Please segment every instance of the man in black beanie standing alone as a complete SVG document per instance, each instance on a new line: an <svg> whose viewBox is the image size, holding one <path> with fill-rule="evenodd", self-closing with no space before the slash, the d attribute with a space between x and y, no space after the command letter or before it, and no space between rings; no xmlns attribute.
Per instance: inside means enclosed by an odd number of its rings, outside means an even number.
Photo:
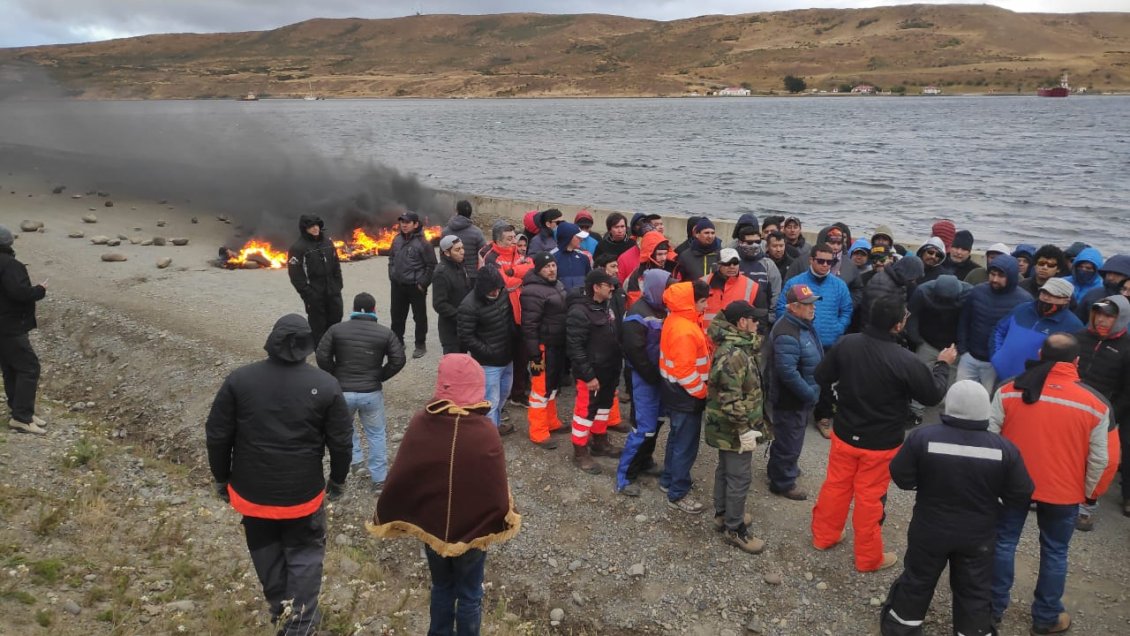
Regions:
<svg viewBox="0 0 1130 636"><path fill-rule="evenodd" d="M8 427L16 431L44 435L46 422L33 414L40 370L39 361L30 343L28 332L36 328L35 303L46 296L46 284L31 285L26 266L15 258L13 247L14 237L8 228L0 225L0 368L4 382L7 402L11 412Z"/></svg>

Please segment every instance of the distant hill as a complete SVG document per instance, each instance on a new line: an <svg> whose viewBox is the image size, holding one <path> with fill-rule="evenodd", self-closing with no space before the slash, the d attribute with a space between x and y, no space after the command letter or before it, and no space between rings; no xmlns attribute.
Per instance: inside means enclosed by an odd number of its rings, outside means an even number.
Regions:
<svg viewBox="0 0 1130 636"><path fill-rule="evenodd" d="M727 16L709 16L666 22L601 15L506 14L482 16L426 15L383 20L315 19L265 32L153 35L95 43L0 50L0 60L22 59L44 66L71 94L83 98L233 98L251 91L263 96L296 97L312 92L327 97L400 96L443 97L643 96L703 93L735 84L757 92L782 91L784 75L801 76L812 90L866 83L916 94L925 85L938 85L946 92L1030 92L1068 72L1072 85L1097 91L1130 90L1130 13L1021 14L986 5L911 5L851 10L820 9Z"/></svg>

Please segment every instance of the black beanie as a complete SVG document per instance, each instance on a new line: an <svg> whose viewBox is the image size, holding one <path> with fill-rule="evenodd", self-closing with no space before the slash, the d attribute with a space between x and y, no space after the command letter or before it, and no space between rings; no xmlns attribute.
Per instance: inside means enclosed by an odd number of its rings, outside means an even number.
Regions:
<svg viewBox="0 0 1130 636"><path fill-rule="evenodd" d="M703 216L694 226L694 233L696 234L701 232L706 229L716 229L714 225L710 219Z"/></svg>
<svg viewBox="0 0 1130 636"><path fill-rule="evenodd" d="M554 256L548 252L540 252L533 257L534 271L540 274L540 271L547 265L552 262L556 262Z"/></svg>
<svg viewBox="0 0 1130 636"><path fill-rule="evenodd" d="M471 217L472 213L472 206L470 202L466 200L461 200L457 203L456 208L457 214L466 217Z"/></svg>
<svg viewBox="0 0 1130 636"><path fill-rule="evenodd" d="M955 234L951 244L952 247L968 250L972 250L974 242L974 236L969 230L958 230Z"/></svg>

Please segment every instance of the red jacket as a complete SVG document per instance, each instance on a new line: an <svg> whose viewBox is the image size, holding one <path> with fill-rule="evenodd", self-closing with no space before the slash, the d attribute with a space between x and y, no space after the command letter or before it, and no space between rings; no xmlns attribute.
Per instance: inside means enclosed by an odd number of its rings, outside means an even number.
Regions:
<svg viewBox="0 0 1130 636"><path fill-rule="evenodd" d="M525 275L533 266L532 260L518 253L517 247L501 248L496 243L492 243L489 250L483 260L483 264L492 263L498 266L506 285L506 289L509 294L515 322L521 325L521 310L520 297L522 281Z"/></svg>
<svg viewBox="0 0 1130 636"><path fill-rule="evenodd" d="M747 301L751 306L755 304L760 284L741 273L722 282L720 287L715 284L714 277L720 275L716 272L712 272L704 279L710 286L710 294L707 301L707 306L703 320L704 326L708 327L716 315L732 302L742 300Z"/></svg>
<svg viewBox="0 0 1130 636"><path fill-rule="evenodd" d="M1021 376L1003 385L994 396L989 430L998 432L1018 447L1035 485L1034 500L1044 503L1066 505L1100 497L1112 481L1118 462L1119 449L1117 430L1110 427L1110 409L1108 403L1095 391L1081 382L1075 364L1061 362L1054 365L1048 374L1037 401L1031 404L1024 403L1022 389L1016 386L1027 374Z"/></svg>
<svg viewBox="0 0 1130 636"><path fill-rule="evenodd" d="M650 231L641 239L639 247L631 248L619 257L618 261L621 283L625 290L627 296L626 309L630 308L633 303L641 297L643 271L659 266L653 259L654 253L660 244L666 243L670 246L669 241L659 231ZM635 255L627 260L635 261L636 265L630 270L623 269L627 264L624 257L634 251Z"/></svg>

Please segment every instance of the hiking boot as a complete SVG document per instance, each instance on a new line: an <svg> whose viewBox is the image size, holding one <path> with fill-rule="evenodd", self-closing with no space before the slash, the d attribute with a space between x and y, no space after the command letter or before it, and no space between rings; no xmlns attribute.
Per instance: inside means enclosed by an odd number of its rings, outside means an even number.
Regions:
<svg viewBox="0 0 1130 636"><path fill-rule="evenodd" d="M898 562L898 556L893 552L884 552L882 561L880 563L874 571L879 571L891 568Z"/></svg>
<svg viewBox="0 0 1130 636"><path fill-rule="evenodd" d="M508 422L506 422L499 425L498 432L500 436L505 436L511 434L515 432L515 428L513 424Z"/></svg>
<svg viewBox="0 0 1130 636"><path fill-rule="evenodd" d="M676 501L668 500L667 504L670 508L682 511L688 514L699 514L703 512L705 508L704 505L693 500L688 496L684 496L683 498Z"/></svg>
<svg viewBox="0 0 1130 636"><path fill-rule="evenodd" d="M558 448L558 442L551 437L541 442L534 442L534 445L548 451Z"/></svg>
<svg viewBox="0 0 1130 636"><path fill-rule="evenodd" d="M823 418L815 421L815 426L821 436L826 439L830 439L832 434L832 420L829 418Z"/></svg>
<svg viewBox="0 0 1130 636"><path fill-rule="evenodd" d="M723 535L723 542L737 547L743 551L750 554L759 554L765 549L765 541L761 539L751 536L748 532L747 526L743 523L737 530L727 530Z"/></svg>
<svg viewBox="0 0 1130 636"><path fill-rule="evenodd" d="M807 492L795 486L787 491L779 492L773 491L773 494L788 499L796 501L806 501L808 497Z"/></svg>
<svg viewBox="0 0 1130 636"><path fill-rule="evenodd" d="M1058 615L1056 622L1050 625L1038 626L1033 624L1030 631L1030 634L1038 636L1049 634L1057 634L1066 632L1070 629L1072 621L1070 614L1066 612L1063 612Z"/></svg>
<svg viewBox="0 0 1130 636"><path fill-rule="evenodd" d="M830 545L823 547L817 546L814 540L813 547L820 551L825 551L830 549L840 544L846 539L848 532L847 528L845 527L840 536L838 540Z"/></svg>
<svg viewBox="0 0 1130 636"><path fill-rule="evenodd" d="M8 423L8 427L13 430L24 433L28 433L40 435L45 435L47 431L34 422L27 423L21 422L15 418L11 418Z"/></svg>
<svg viewBox="0 0 1130 636"><path fill-rule="evenodd" d="M601 473L601 469L593 460L588 445L583 446L574 444L574 463L579 469L588 474L596 475Z"/></svg>
<svg viewBox="0 0 1130 636"><path fill-rule="evenodd" d="M375 495L379 497L383 492L385 481L381 481L379 482L371 482L370 491Z"/></svg>
<svg viewBox="0 0 1130 636"><path fill-rule="evenodd" d="M658 484L659 490L664 493L667 493L669 489L669 485ZM693 481L688 491L696 490L696 486Z"/></svg>
<svg viewBox="0 0 1130 636"><path fill-rule="evenodd" d="M642 491L640 485L632 481L619 492L623 495L631 497L639 497Z"/></svg>
<svg viewBox="0 0 1130 636"><path fill-rule="evenodd" d="M1095 522L1093 516L1089 515L1084 515L1080 514L1077 518L1075 526L1076 531L1089 532L1093 530Z"/></svg>
<svg viewBox="0 0 1130 636"><path fill-rule="evenodd" d="M412 356L413 359L421 358L426 355L427 351L426 350L426 346L422 345L417 345L414 350Z"/></svg>
<svg viewBox="0 0 1130 636"><path fill-rule="evenodd" d="M618 425L612 426L607 427L608 432L609 431L625 434L631 433L633 430L627 422L621 421Z"/></svg>
<svg viewBox="0 0 1130 636"><path fill-rule="evenodd" d="M611 445L607 438L607 434L597 434L593 433L592 438L591 456L617 458L621 456L622 448Z"/></svg>
<svg viewBox="0 0 1130 636"><path fill-rule="evenodd" d="M716 512L713 518L713 523L714 527L717 532L723 532L725 529L724 513ZM749 512L744 513L742 523L747 526L752 524L752 516Z"/></svg>

